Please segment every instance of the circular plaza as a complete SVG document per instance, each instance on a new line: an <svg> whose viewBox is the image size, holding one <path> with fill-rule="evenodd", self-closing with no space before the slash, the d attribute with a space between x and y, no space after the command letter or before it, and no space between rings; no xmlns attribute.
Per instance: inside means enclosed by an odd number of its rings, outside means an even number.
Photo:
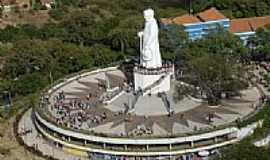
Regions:
<svg viewBox="0 0 270 160"><path fill-rule="evenodd" d="M241 91L241 95L223 100L219 106L209 106L206 102L201 99L189 96L179 101L174 101L174 87L179 84L183 84L171 78L171 88L167 93L149 94L143 95L133 91L133 87L129 78L130 71L123 71L120 66L102 69L81 73L62 80L57 84L44 92L40 99L40 105L34 108L32 117L33 123L38 132L49 140L56 142L60 147L78 150L85 154L93 152L112 155L139 156L159 156L178 155L205 150L209 150L224 146L238 141L238 128L233 125L236 122L243 119L253 113L260 100L260 93L258 89L253 86Z"/></svg>
<svg viewBox="0 0 270 160"><path fill-rule="evenodd" d="M140 57L138 63L123 63L118 66L81 72L63 79L43 91L38 105L28 112L31 116L26 117L27 123L32 125L31 129L43 138L54 143L64 151L75 152L85 156L94 153L113 156L140 157L153 157L166 156L173 157L185 154L203 152L211 152L215 149L237 142L244 136L248 135L256 127L252 126L246 129L237 128L237 124L249 117L261 106L262 95L260 89L250 81L241 89L236 93L229 89L218 94L203 91L203 87L181 80L183 69L171 63L162 61L159 49L158 32L158 26L152 9L146 9L143 14L146 22L144 31L138 33L140 40ZM218 105L210 105L209 96L218 96L219 100ZM184 94L179 98L179 90L185 88L193 92L189 94ZM223 79L225 84L234 79L236 75L232 75L229 79Z"/></svg>

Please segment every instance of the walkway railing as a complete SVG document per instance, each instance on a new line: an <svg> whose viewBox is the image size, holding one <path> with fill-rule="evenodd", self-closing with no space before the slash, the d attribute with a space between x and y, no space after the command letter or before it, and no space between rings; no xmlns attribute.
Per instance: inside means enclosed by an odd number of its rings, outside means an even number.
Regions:
<svg viewBox="0 0 270 160"><path fill-rule="evenodd" d="M146 68L140 65L136 65L134 68L134 72L139 73L145 75L158 75L166 73L170 73L174 72L174 65L170 64L165 64L161 67L157 68Z"/></svg>

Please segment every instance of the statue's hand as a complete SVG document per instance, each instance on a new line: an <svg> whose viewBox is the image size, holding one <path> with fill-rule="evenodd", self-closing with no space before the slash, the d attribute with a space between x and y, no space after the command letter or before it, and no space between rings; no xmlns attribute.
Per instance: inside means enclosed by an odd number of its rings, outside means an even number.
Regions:
<svg viewBox="0 0 270 160"><path fill-rule="evenodd" d="M142 31L137 33L138 37L142 38L141 37L143 36L143 32Z"/></svg>

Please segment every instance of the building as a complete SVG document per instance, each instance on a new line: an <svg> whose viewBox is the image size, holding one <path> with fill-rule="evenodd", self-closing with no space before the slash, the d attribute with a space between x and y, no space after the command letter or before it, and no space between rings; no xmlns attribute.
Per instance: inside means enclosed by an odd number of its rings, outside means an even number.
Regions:
<svg viewBox="0 0 270 160"><path fill-rule="evenodd" d="M166 26L166 25L173 24L182 25L187 33L189 38L193 40L196 39L200 38L207 34L211 31L215 31L218 27L221 27L236 35L238 35L245 43L248 38L249 37L254 35L257 29L263 27L267 25L270 25L270 16L259 17L245 18L233 19L231 20L227 18L219 11L215 8L214 7L199 13L195 15L190 15L188 14L177 17L171 18L163 18L161 19L161 23Z"/></svg>
<svg viewBox="0 0 270 160"><path fill-rule="evenodd" d="M266 16L262 17L254 17L248 18L232 19L230 25L229 31L234 34L239 36L244 42L251 36L255 35L257 29L264 27L268 25L270 25L270 16Z"/></svg>
<svg viewBox="0 0 270 160"><path fill-rule="evenodd" d="M31 9L32 5L31 7L31 0L0 0L1 5L1 9L2 8L4 12L8 12L12 10L12 8L14 8L18 7L18 9L23 10L27 10Z"/></svg>
<svg viewBox="0 0 270 160"><path fill-rule="evenodd" d="M0 3L1 3L1 7L4 12L6 12L10 11L12 7L16 4L16 0L1 0Z"/></svg>

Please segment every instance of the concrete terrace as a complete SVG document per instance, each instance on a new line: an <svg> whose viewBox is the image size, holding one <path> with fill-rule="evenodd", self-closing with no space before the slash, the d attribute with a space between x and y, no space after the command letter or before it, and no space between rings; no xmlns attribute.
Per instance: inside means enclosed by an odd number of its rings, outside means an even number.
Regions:
<svg viewBox="0 0 270 160"><path fill-rule="evenodd" d="M173 96L174 86L167 94L172 108L175 113L168 117L168 111L161 98L156 95L147 95L139 98L137 102L133 113L127 114L124 112L134 98L134 94L126 87L125 80L125 75L118 69L104 72L100 72L86 75L76 79L62 86L53 92L49 99L51 105L46 107L51 116L50 118L61 126L79 130L92 132L100 134L105 134L117 136L165 136L174 134L176 135L190 133L211 128L215 126L225 125L247 116L255 110L254 104L260 99L260 94L256 87L251 87L241 92L243 96L230 99L223 100L221 105L217 107L210 107L205 103L196 101L190 98L186 98L178 102L173 101ZM56 98L63 92L65 99L60 102L65 104L59 109L54 108L60 104L56 104ZM106 94L108 89L103 87L109 84L112 90L115 88L122 88L122 90L115 90L116 94ZM110 103L104 105L101 101L101 97L112 95ZM83 107L74 107L74 103L85 104ZM61 112L65 112L64 116Z"/></svg>

